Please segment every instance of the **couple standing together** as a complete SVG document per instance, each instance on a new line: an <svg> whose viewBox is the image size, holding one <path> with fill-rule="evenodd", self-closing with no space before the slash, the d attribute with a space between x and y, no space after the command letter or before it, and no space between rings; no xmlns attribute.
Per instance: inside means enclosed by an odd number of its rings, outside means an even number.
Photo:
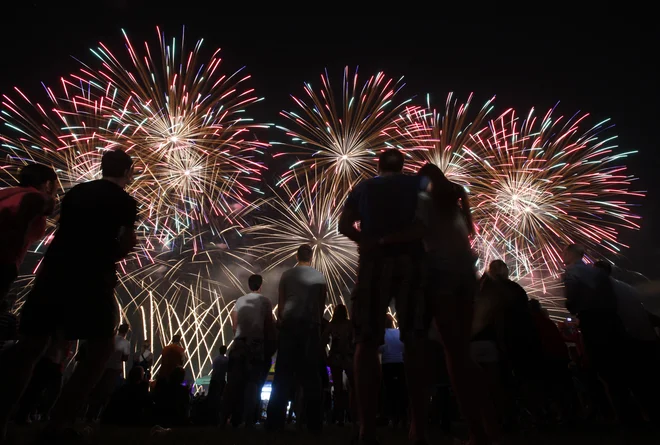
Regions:
<svg viewBox="0 0 660 445"><path fill-rule="evenodd" d="M339 223L339 231L358 244L360 251L358 276L352 299L352 318L355 330L355 380L360 430L359 444L376 444L375 433L378 404L380 367L377 348L383 342L387 310L392 298L395 303L401 338L405 345L405 361L411 412L410 441L416 444L424 444L431 376L428 349L428 332L432 320L442 337L451 382L470 433L469 445L490 444L499 434L495 413L479 369L469 356L469 344L472 316L472 305L477 283L474 258L469 238L474 232L467 196L463 188L449 181L437 166L427 163L415 176L403 175L404 155L396 149L381 152L378 161L379 175L358 185L349 195Z"/></svg>

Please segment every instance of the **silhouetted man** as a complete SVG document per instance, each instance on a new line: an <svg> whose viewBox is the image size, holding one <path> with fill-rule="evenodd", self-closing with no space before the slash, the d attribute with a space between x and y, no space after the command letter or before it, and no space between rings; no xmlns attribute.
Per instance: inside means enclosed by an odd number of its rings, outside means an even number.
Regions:
<svg viewBox="0 0 660 445"><path fill-rule="evenodd" d="M273 335L274 324L272 312L272 304L269 299L261 294L262 276L254 274L250 276L248 282L250 292L237 300L231 315L234 332L234 342L229 353L228 374L227 386L222 399L221 420L221 425L225 425L231 414L233 425L238 426L243 419L248 426L254 423L254 415L259 397L259 384L263 372L265 359L265 342L266 338ZM235 409L242 405L243 410Z"/></svg>
<svg viewBox="0 0 660 445"><path fill-rule="evenodd" d="M52 411L51 423L45 430L46 441L68 440L60 436L72 433L71 427L79 410L103 372L108 359L114 350L114 337L119 322L118 311L113 290L117 283L116 262L126 257L135 245L134 227L137 217L137 203L124 189L132 179L133 163L129 155L120 150L105 152L101 159L102 179L77 185L70 190L62 200L59 227L46 253L38 271L34 285L22 309L20 324L20 339L16 346L14 360L8 361L5 380L0 383L0 424L4 433L7 421L29 380L35 365L56 333L69 340L85 339L88 347L87 356L77 366Z"/></svg>
<svg viewBox="0 0 660 445"><path fill-rule="evenodd" d="M268 407L268 427L275 429L283 428L285 420L286 404L296 383L300 384L303 390L305 409L305 419L309 430L319 432L322 427L322 396L321 375L319 371L319 360L321 348L321 322L325 306L327 287L326 281L322 274L312 267L313 249L308 245L301 245L297 252L297 266L282 273L279 285L278 320L280 328L279 341L272 392Z"/></svg>
<svg viewBox="0 0 660 445"><path fill-rule="evenodd" d="M408 231L414 223L417 199L421 180L419 176L407 176L403 174L404 158L401 152L393 149L381 152L378 163L379 176L364 181L354 188L347 199L339 223L339 231L359 245L360 251L357 281L352 296L352 319L355 329L356 348L354 366L361 440L366 444L375 441L376 418L380 385L380 364L378 360L378 347L383 343L387 310L392 299L396 301L396 310L402 339L409 349L417 346L412 341L426 336L430 322L430 314L425 313L424 304L421 260L424 255L421 239L393 244L373 244L387 236ZM419 373L424 370L420 363L412 363L409 353L406 357L406 373ZM420 397L411 398L411 405L415 406ZM360 229L355 228L359 221Z"/></svg>

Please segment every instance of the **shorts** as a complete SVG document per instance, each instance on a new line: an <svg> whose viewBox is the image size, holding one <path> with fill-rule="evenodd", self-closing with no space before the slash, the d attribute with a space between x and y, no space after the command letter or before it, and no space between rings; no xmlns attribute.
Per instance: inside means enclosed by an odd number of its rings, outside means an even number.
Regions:
<svg viewBox="0 0 660 445"><path fill-rule="evenodd" d="M40 273L35 281L35 285L28 295L20 315L20 334L30 336L42 336L60 333L68 340L89 339L101 339L115 336L119 320L119 311L114 295L114 287L110 287L102 280L95 280L88 277L73 277L63 274L50 274Z"/></svg>
<svg viewBox="0 0 660 445"><path fill-rule="evenodd" d="M231 374L238 373L250 380L258 380L263 373L265 360L264 347L264 342L260 339L255 339L239 338L234 340L228 355L228 372Z"/></svg>
<svg viewBox="0 0 660 445"><path fill-rule="evenodd" d="M396 317L403 341L427 336L432 314L428 309L424 293L424 287L426 271L423 255L397 254L399 255L372 255L360 257L357 280L351 297L352 303L351 316L355 332L355 342L376 341L378 345L383 344L388 307L393 299L395 303Z"/></svg>

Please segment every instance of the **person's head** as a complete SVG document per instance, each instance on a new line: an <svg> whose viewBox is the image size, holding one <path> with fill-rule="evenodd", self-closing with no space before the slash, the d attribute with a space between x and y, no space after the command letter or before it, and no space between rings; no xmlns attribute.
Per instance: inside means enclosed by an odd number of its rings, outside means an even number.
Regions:
<svg viewBox="0 0 660 445"><path fill-rule="evenodd" d="M225 355L227 352L227 346L225 345L221 345L218 351L220 355Z"/></svg>
<svg viewBox="0 0 660 445"><path fill-rule="evenodd" d="M611 276L612 272L612 266L610 262L602 260L599 260L595 262L594 267L595 267L603 271L607 276Z"/></svg>
<svg viewBox="0 0 660 445"><path fill-rule="evenodd" d="M389 149L381 152L378 159L378 172L380 176L384 176L389 174L393 174L402 173L404 165L404 156L399 150L395 149Z"/></svg>
<svg viewBox="0 0 660 445"><path fill-rule="evenodd" d="M395 322L394 318L391 314L387 314L386 320L385 323L385 328L388 329L394 329L395 327Z"/></svg>
<svg viewBox="0 0 660 445"><path fill-rule="evenodd" d="M530 312L535 313L542 313L543 309L538 299L530 299L528 302L528 306L530 310Z"/></svg>
<svg viewBox="0 0 660 445"><path fill-rule="evenodd" d="M133 173L133 162L130 156L121 150L111 150L105 152L102 157L101 163L102 175L104 179L108 179L114 182L124 188L131 182Z"/></svg>
<svg viewBox="0 0 660 445"><path fill-rule="evenodd" d="M123 323L119 326L118 330L118 334L123 337L126 337L130 329L130 328L129 324L125 323Z"/></svg>
<svg viewBox="0 0 660 445"><path fill-rule="evenodd" d="M296 254L296 258L299 264L309 265L312 261L313 254L313 250L311 246L306 244L302 244L298 249Z"/></svg>
<svg viewBox="0 0 660 445"><path fill-rule="evenodd" d="M492 278L501 279L508 279L509 275L509 271L508 267L504 261L500 260L495 260L490 263L487 274Z"/></svg>
<svg viewBox="0 0 660 445"><path fill-rule="evenodd" d="M137 384L143 381L145 376L145 372L143 367L139 366L134 366L129 372L129 373L127 377L127 382L130 384Z"/></svg>
<svg viewBox="0 0 660 445"><path fill-rule="evenodd" d="M21 169L19 175L19 187L31 187L36 189L45 194L55 196L57 189L57 176L53 168L42 164L33 163L35 164L28 164Z"/></svg>
<svg viewBox="0 0 660 445"><path fill-rule="evenodd" d="M347 307L343 304L339 304L335 306L333 313L332 319L332 323L335 323L344 321L348 319L348 314Z"/></svg>
<svg viewBox="0 0 660 445"><path fill-rule="evenodd" d="M453 209L459 209L463 216L467 226L469 235L474 235L474 225L472 219L470 203L466 192L462 187L448 180L440 168L433 164L427 163L418 171L417 175L428 179L427 191L431 194L436 209L441 213L449 212Z"/></svg>
<svg viewBox="0 0 660 445"><path fill-rule="evenodd" d="M262 286L263 280L262 276L257 274L254 274L250 276L248 280L248 284L250 291L254 292L258 292L260 291Z"/></svg>
<svg viewBox="0 0 660 445"><path fill-rule="evenodd" d="M575 244L571 244L566 247L563 253L563 258L565 266L568 266L582 262L585 252L583 247L579 245Z"/></svg>
<svg viewBox="0 0 660 445"><path fill-rule="evenodd" d="M175 334L172 338L172 343L175 344L179 344L181 341L181 335L179 334Z"/></svg>
<svg viewBox="0 0 660 445"><path fill-rule="evenodd" d="M172 372L170 376L170 382L174 385L181 385L184 383L185 379L185 371L183 367L179 366L172 371Z"/></svg>
<svg viewBox="0 0 660 445"><path fill-rule="evenodd" d="M142 349L145 350L149 349L150 345L150 343L149 339L145 339L142 343Z"/></svg>

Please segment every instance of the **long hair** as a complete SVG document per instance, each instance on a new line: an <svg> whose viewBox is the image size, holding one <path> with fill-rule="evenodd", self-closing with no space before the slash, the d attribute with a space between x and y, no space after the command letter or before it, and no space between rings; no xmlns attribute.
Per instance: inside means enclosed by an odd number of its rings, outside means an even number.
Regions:
<svg viewBox="0 0 660 445"><path fill-rule="evenodd" d="M463 187L448 180L440 168L433 164L427 163L418 172L419 176L427 177L430 181L432 186L431 195L437 209L442 213L458 207L466 223L470 237L475 233L468 196Z"/></svg>
<svg viewBox="0 0 660 445"><path fill-rule="evenodd" d="M348 314L347 307L343 304L339 304L335 306L331 323L335 323L342 322L348 319Z"/></svg>

